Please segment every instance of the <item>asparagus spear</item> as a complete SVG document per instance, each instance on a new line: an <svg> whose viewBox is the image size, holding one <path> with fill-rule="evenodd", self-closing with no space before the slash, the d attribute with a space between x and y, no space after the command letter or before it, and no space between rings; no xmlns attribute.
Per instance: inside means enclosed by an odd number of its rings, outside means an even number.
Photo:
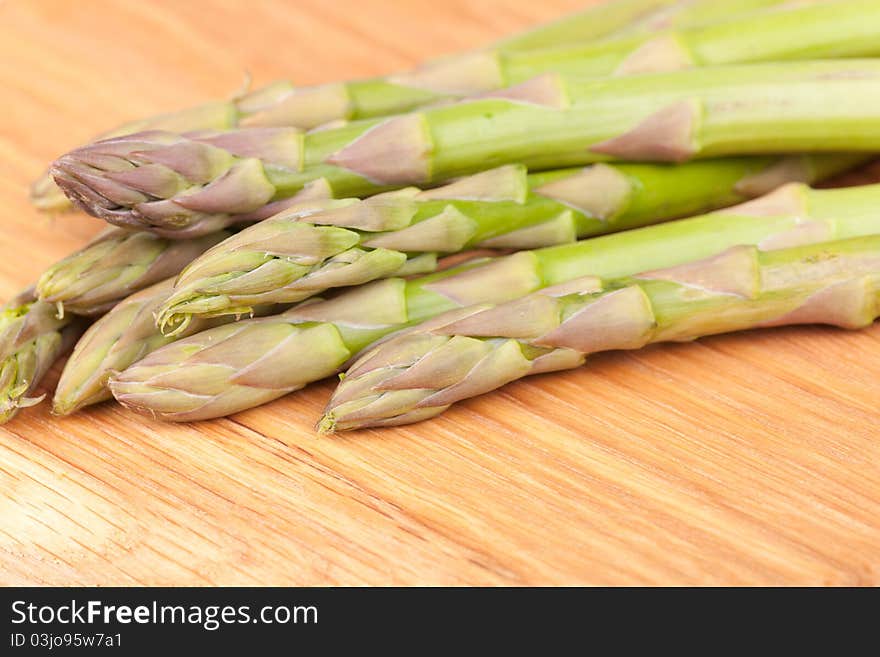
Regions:
<svg viewBox="0 0 880 657"><path fill-rule="evenodd" d="M677 4L649 12L631 5L597 7L559 24L565 38L549 28L526 40L530 47L511 47L510 41L488 49L437 60L406 73L295 90L289 88L284 96L274 99L258 113L240 120L242 126L290 126L309 129L334 121L364 119L401 113L432 103L436 103L511 86L550 70L586 76L634 73L741 62L869 56L879 53L880 21L876 16L877 0L857 0L817 1L792 5L777 0L742 2L735 0L707 3ZM598 14L617 24L638 12L644 17L628 35L599 41L583 36L585 26Z"/></svg>
<svg viewBox="0 0 880 657"><path fill-rule="evenodd" d="M196 318L173 336L162 335L156 327L156 317L158 310L172 289L174 278L172 277L134 294L123 300L88 328L77 343L62 372L53 399L53 414L68 415L87 406L112 398L106 383L113 372L121 371L153 351L180 338L217 326L238 320L241 316L205 317ZM263 305L250 310L249 316L260 316L279 311L279 306Z"/></svg>
<svg viewBox="0 0 880 657"><path fill-rule="evenodd" d="M127 297L89 327L77 343L63 370L53 398L53 412L60 415L67 415L86 406L111 398L105 383L112 372L124 369L159 347L171 342L174 338L162 336L155 327L156 312L171 290L174 279L169 278ZM199 319L190 323L183 335L196 332L217 324L217 321Z"/></svg>
<svg viewBox="0 0 880 657"><path fill-rule="evenodd" d="M28 407L40 402L44 396L31 397L42 378L61 353L71 346L84 327L82 322L57 317L54 305L36 300L32 288L21 293L0 309L0 424L7 422L22 408Z"/></svg>
<svg viewBox="0 0 880 657"><path fill-rule="evenodd" d="M72 199L92 214L113 223L186 236L212 231L236 221L249 220L267 204L292 195L306 183L324 178L336 197L369 195L385 189L438 182L503 164L522 163L532 171L608 160L683 161L693 158L752 153L852 150L866 153L880 148L880 60L837 60L716 67L657 74L587 80L549 74L486 97L376 121L366 121L304 134L292 128L261 128L189 136L152 132L99 142L61 157L53 167L56 179Z"/></svg>
<svg viewBox="0 0 880 657"><path fill-rule="evenodd" d="M226 232L218 232L193 240L168 240L149 233L110 228L102 233L88 245L48 268L40 278L36 286L36 294L40 300L57 306L61 315L67 312L89 316L101 315L125 296L179 272L188 264L206 250L229 236Z"/></svg>
<svg viewBox="0 0 880 657"><path fill-rule="evenodd" d="M870 325L880 314L880 235L816 244L763 253L754 246L736 246L707 259L618 279L582 278L504 304L476 306L455 315L449 322L435 321L429 329L417 329L372 348L349 369L334 394L318 426L321 432L406 424L436 416L458 401L488 392L526 375L579 367L589 353L620 349L636 349L653 342L691 340L707 335L762 327L809 323L822 323L855 329Z"/></svg>
<svg viewBox="0 0 880 657"><path fill-rule="evenodd" d="M27 396L39 383L42 377L59 355L72 345L82 332L85 324L69 313L88 316L100 315L122 298L162 277L177 274L189 261L229 235L223 232L188 241L168 241L146 233L138 234L116 228L106 231L90 244L49 268L40 279L36 289L30 288L8 303L0 312L0 423L7 421L21 408L35 404L42 398L34 399Z"/></svg>
<svg viewBox="0 0 880 657"><path fill-rule="evenodd" d="M740 63L849 57L865 57L880 54L877 38L880 33L879 3L875 0L842 0L835 2L820 2L777 7L770 11L748 13L741 17L692 28L619 38L595 43L574 43L531 51L499 54L496 58L502 84L493 87L512 86L545 72L556 72L580 76L628 75L648 72L673 71L696 66L712 66ZM482 91L492 91L487 85Z"/></svg>
<svg viewBox="0 0 880 657"><path fill-rule="evenodd" d="M475 62L491 62L492 56L571 43L586 43L625 28L629 36L647 34L676 27L683 28L725 20L769 7L786 4L786 0L716 0L696 3L679 0L619 0L601 5L500 41L487 51L460 55L424 65L408 75L418 83L413 86L393 77L296 89L290 81L281 80L227 101L215 102L124 124L95 139L103 139L150 130L166 130L174 132L227 129L240 126L289 126L307 129L332 120L373 117L405 111L457 91L469 91L470 87L455 80L469 80L475 76L467 74ZM31 186L31 200L39 209L56 212L70 209L69 201L47 172Z"/></svg>
<svg viewBox="0 0 880 657"><path fill-rule="evenodd" d="M99 136L95 140L106 139L148 130L166 130L174 132L185 132L193 130L219 130L232 128L236 126L234 107L228 102L212 102L175 112L163 114L127 123ZM70 209L70 202L53 180L51 172L47 171L31 185L30 194L31 203L40 210L48 212L62 212Z"/></svg>
<svg viewBox="0 0 880 657"><path fill-rule="evenodd" d="M203 331L157 350L110 380L111 392L124 405L166 420L185 421L217 417L262 404L338 371L349 359L382 337L450 311L482 303L496 304L515 299L545 287L588 276L618 277L701 259L735 245L754 244L765 250L880 233L880 215L875 211L880 200L880 185L819 191L798 184L785 186L767 196L716 213L595 238L571 244L521 252L484 263L474 263L416 279L390 278L361 286L324 301L303 303L278 316L241 322Z"/></svg>
<svg viewBox="0 0 880 657"><path fill-rule="evenodd" d="M736 20L754 14L794 8L836 0L751 0L680 0L671 5L644 12L639 18L634 17L627 25L615 30L602 40L614 40L636 35L647 35L663 31L685 29ZM574 43L575 39L560 39L552 41L545 40L531 48L519 48L533 50L547 48L566 43ZM609 9L618 4L616 0L602 4Z"/></svg>
<svg viewBox="0 0 880 657"><path fill-rule="evenodd" d="M690 2L678 0L614 0L592 6L583 11L538 26L524 32L500 40L490 47L505 52L529 51L569 43L580 43L613 38L619 34L644 34L675 27L699 25L727 19L733 16L784 4L784 0L724 0L709 2Z"/></svg>
<svg viewBox="0 0 880 657"><path fill-rule="evenodd" d="M174 290L157 313L161 329L171 334L185 327L192 316L249 313L255 304L296 302L330 288L354 285L397 274L409 255L422 252L451 253L474 247L532 249L635 227L723 207L769 191L788 181L815 181L855 165L866 158L858 155L734 158L700 161L674 166L650 164L593 165L585 169L570 169L527 175L523 165L507 165L428 191L411 188L363 200L328 201L324 210L292 208L234 235L203 254L181 272Z"/></svg>

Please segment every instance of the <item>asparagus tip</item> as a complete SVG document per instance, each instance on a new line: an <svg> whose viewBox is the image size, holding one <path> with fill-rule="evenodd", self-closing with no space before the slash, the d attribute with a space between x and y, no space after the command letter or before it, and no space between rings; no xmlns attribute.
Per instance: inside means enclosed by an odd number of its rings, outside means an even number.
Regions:
<svg viewBox="0 0 880 657"><path fill-rule="evenodd" d="M321 435L328 435L335 434L336 430L336 420L332 412L328 412L323 415L316 425L317 432Z"/></svg>
<svg viewBox="0 0 880 657"><path fill-rule="evenodd" d="M46 395L44 394L33 397L29 397L25 396L29 387L28 383L23 383L11 390L7 393L7 397L0 404L0 424L4 424L13 418L20 409L26 408L37 405L43 401Z"/></svg>
<svg viewBox="0 0 880 657"><path fill-rule="evenodd" d="M53 397L52 402L51 415L61 417L71 415L88 404L80 400L76 399L75 397L71 398L60 396L57 394Z"/></svg>
<svg viewBox="0 0 880 657"><path fill-rule="evenodd" d="M174 337L180 335L189 325L192 319L192 315L188 313L182 313L176 312L173 308L169 308L159 313L156 322L161 334L166 337Z"/></svg>

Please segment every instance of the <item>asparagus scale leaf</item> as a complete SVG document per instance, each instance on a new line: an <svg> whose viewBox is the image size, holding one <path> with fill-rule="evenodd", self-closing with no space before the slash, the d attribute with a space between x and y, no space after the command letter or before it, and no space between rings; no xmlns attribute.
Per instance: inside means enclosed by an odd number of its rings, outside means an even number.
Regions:
<svg viewBox="0 0 880 657"><path fill-rule="evenodd" d="M817 191L796 183L736 207L695 218L681 220L534 251L526 251L481 263L476 262L415 279L386 278L321 301L306 301L277 316L247 320L197 333L155 351L109 380L115 398L128 407L166 420L187 421L222 416L262 404L339 371L349 360L371 344L391 334L455 310L463 311L476 304L495 304L510 301L544 288L592 275L604 279L634 275L638 272L670 267L705 258L735 245L752 244L764 251L880 233L880 215L875 211L880 198L880 185Z"/></svg>
<svg viewBox="0 0 880 657"><path fill-rule="evenodd" d="M57 180L71 198L89 212L112 223L185 237L212 231L238 221L251 221L265 206L296 194L305 185L319 180L330 186L335 197L370 195L388 189L437 183L505 164L521 163L533 171L613 160L681 162L690 159L729 155L821 151L878 151L880 143L880 60L852 59L715 67L656 74L586 80L557 74L547 74L514 87L478 98L376 121L353 122L337 128L303 133L292 128L260 128L186 136L158 131L97 142L60 158L52 167Z"/></svg>

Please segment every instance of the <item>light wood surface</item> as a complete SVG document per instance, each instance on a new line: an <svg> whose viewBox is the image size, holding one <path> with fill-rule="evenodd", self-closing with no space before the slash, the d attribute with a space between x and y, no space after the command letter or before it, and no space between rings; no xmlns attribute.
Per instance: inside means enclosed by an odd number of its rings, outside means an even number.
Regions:
<svg viewBox="0 0 880 657"><path fill-rule="evenodd" d="M856 334L821 327L766 331L598 356L581 370L524 381L461 405L437 420L409 427L319 439L311 429L333 385L328 381L262 408L213 422L178 426L147 421L107 404L67 419L52 418L44 404L0 428L0 584L198 585L211 584L389 585L654 584L880 584L880 326ZM257 84L287 75L302 84L402 69L422 59L475 45L584 5L584 0L302 0L285 2L224 0L0 0L0 293L5 299L100 228L100 221L77 215L46 219L28 206L25 187L52 157L123 120L231 94L249 72Z"/></svg>

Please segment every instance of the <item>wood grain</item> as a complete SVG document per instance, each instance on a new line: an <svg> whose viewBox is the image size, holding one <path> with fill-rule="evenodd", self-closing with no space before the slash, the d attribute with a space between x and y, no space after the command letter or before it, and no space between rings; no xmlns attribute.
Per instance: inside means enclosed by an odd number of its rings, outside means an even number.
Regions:
<svg viewBox="0 0 880 657"><path fill-rule="evenodd" d="M345 584L551 584L880 584L880 327L858 333L820 328L776 330L597 356L582 370L530 379L461 405L436 421L404 428L317 439L312 427L333 384L326 382L262 408L198 425L166 425L131 416L110 403L68 419L52 418L43 404L0 429L0 584ZM0 294L7 297L99 229L99 221L76 215L45 219L27 205L25 187L51 157L122 120L232 93L249 70L257 84L285 75L305 83L386 72L413 65L422 58L466 48L584 5L583 0L431 0L283 1L0 0L0 191L4 229L0 234Z"/></svg>

